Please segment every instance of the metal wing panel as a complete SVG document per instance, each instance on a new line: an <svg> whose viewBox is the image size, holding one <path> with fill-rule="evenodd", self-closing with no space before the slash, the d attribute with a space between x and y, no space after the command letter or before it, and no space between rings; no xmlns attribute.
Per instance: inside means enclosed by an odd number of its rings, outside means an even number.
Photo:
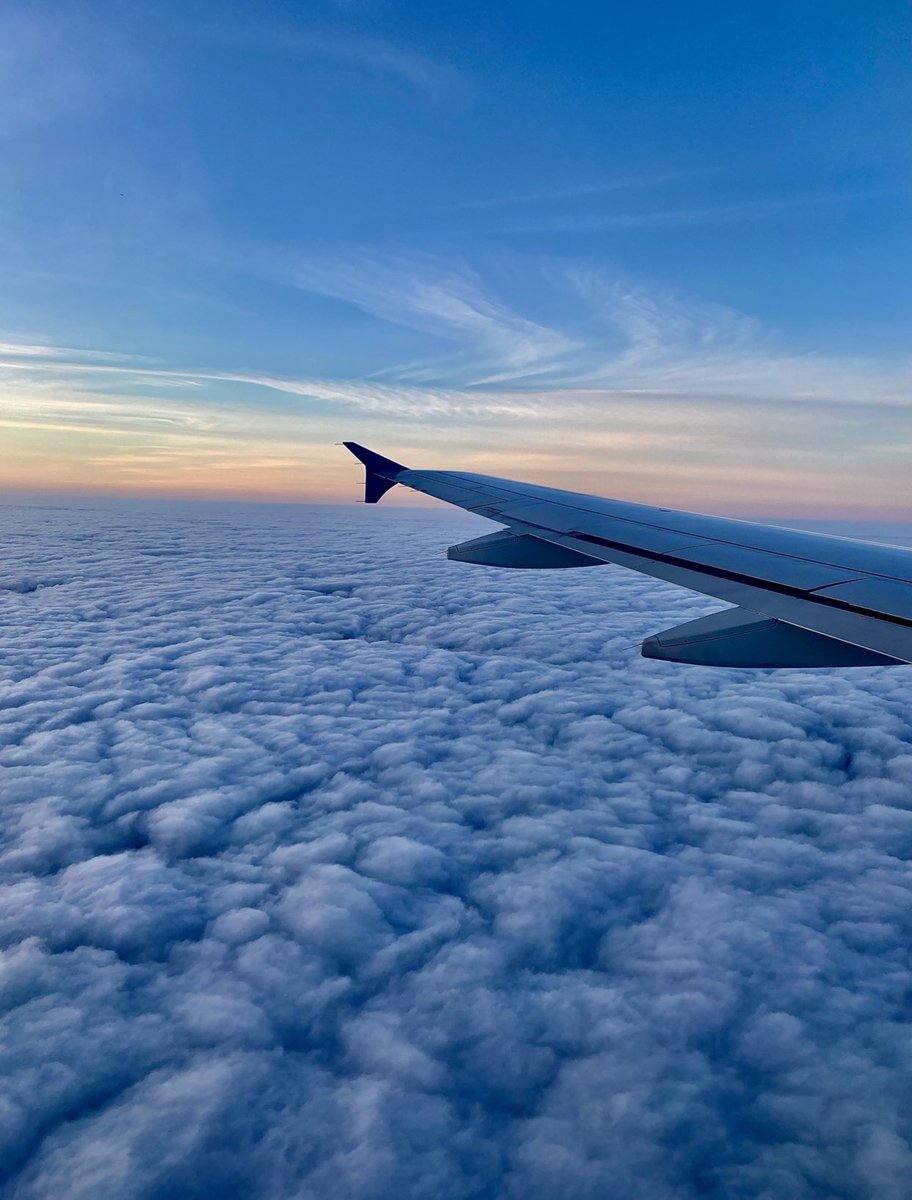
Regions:
<svg viewBox="0 0 912 1200"><path fill-rule="evenodd" d="M879 575L912 583L912 551L903 548L839 537L747 522L730 521L722 518L699 518L713 523L717 540L846 569L854 573Z"/></svg>
<svg viewBox="0 0 912 1200"><path fill-rule="evenodd" d="M844 601L860 608L895 617L906 617L912 614L912 585L876 577L867 577L824 589L819 595L835 600Z"/></svg>
<svg viewBox="0 0 912 1200"><path fill-rule="evenodd" d="M498 520L509 520L511 524L518 521L558 533L571 534L584 524L586 532L597 535L605 539L634 544L636 548L662 552L697 546L708 546L713 543L696 535L656 526L620 520L600 513L587 513L583 510L545 503L532 505L506 506L501 509Z"/></svg>
<svg viewBox="0 0 912 1200"><path fill-rule="evenodd" d="M701 546L685 548L678 553L679 558L697 564L726 569L739 574L752 576L759 580L783 584L804 591L809 591L844 582L857 577L857 572L812 561L725 543L705 543Z"/></svg>

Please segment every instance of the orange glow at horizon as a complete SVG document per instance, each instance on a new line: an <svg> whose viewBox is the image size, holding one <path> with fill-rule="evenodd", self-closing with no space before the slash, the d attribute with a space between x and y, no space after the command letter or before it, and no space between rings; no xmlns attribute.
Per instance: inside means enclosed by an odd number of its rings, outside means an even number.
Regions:
<svg viewBox="0 0 912 1200"><path fill-rule="evenodd" d="M479 472L634 501L734 516L903 520L909 517L901 474L891 463L879 470L848 464L835 473L831 462L797 463L768 452L714 460L695 438L649 433L590 437L584 431L566 435L563 446L549 430L524 431L524 445L504 431L460 431L449 439L410 427L399 429L342 416L335 422L337 435L355 430L364 441L412 465ZM274 429L258 438L233 438L191 434L156 439L100 429L6 427L0 452L0 490L11 492L157 499L345 504L360 500L364 470L347 452L327 439L303 439L298 422L297 438L276 438ZM398 488L383 503L422 507L435 502Z"/></svg>

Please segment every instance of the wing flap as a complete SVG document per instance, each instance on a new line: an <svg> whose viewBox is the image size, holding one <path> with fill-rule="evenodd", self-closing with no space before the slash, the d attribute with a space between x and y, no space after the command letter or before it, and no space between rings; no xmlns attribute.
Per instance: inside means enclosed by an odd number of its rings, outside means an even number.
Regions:
<svg viewBox="0 0 912 1200"><path fill-rule="evenodd" d="M527 534L517 534L504 530L449 547L447 553L447 559L475 564L518 569L561 569L605 565L603 561L561 545Z"/></svg>
<svg viewBox="0 0 912 1200"><path fill-rule="evenodd" d="M741 668L796 668L843 667L895 665L898 660L793 626L774 618L766 618L739 608L734 608L689 622L645 639L641 648L644 657L689 664Z"/></svg>

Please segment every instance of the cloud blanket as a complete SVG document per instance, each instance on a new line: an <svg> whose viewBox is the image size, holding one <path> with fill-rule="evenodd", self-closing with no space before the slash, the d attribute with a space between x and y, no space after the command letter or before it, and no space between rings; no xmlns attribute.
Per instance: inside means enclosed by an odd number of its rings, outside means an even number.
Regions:
<svg viewBox="0 0 912 1200"><path fill-rule="evenodd" d="M640 660L638 639L718 606L615 568L529 575L445 562L444 546L483 530L465 515L403 510L87 504L7 507L1 575L0 957L0 1173L4 1198L65 1200L260 1197L276 1200L493 1200L906 1198L912 1173L909 1031L912 821L911 669L830 672L719 672Z"/></svg>

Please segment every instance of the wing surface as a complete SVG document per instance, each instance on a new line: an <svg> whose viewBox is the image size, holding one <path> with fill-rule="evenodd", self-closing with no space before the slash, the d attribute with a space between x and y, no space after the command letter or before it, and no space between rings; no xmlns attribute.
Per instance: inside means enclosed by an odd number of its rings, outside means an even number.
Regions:
<svg viewBox="0 0 912 1200"><path fill-rule="evenodd" d="M803 665L868 665L912 662L912 551L897 547L620 501L471 473L413 470L348 441L344 444L367 466L367 500L397 483L495 521L509 530L450 549L451 558L514 567L561 567L613 563L712 596L744 610L735 620L726 612L727 621L690 632L687 625L646 640L644 654L677 661L756 666Z"/></svg>

